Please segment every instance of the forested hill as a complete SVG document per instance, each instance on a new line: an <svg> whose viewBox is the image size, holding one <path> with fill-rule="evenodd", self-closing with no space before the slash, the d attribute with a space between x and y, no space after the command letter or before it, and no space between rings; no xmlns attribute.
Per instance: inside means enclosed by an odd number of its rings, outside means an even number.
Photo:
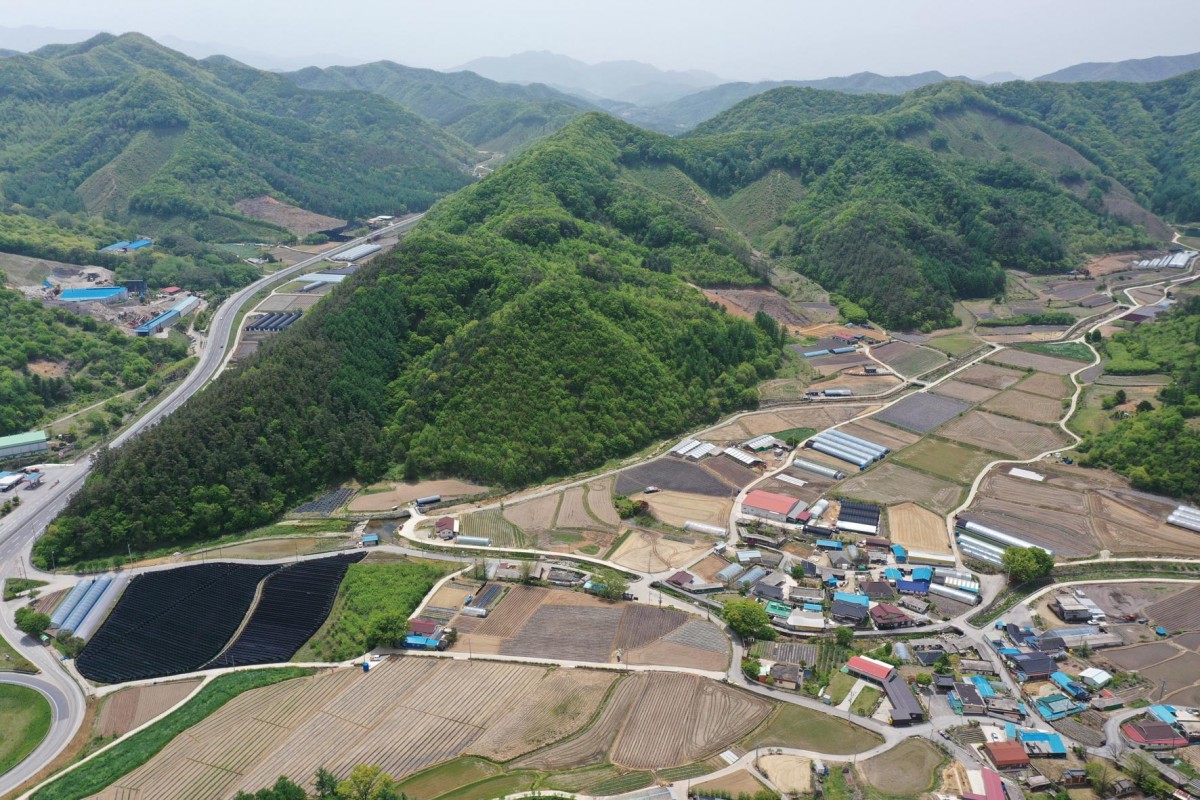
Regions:
<svg viewBox="0 0 1200 800"><path fill-rule="evenodd" d="M769 317L756 326L711 307L688 282L756 283L759 266L740 239L716 229L712 219L633 180L642 155L672 142L600 115L589 113L477 184L440 203L395 252L361 269L301 320L150 430L118 449L103 453L86 484L37 546L37 559L56 551L59 563L107 555L130 546L141 549L212 537L262 524L340 478L450 474L512 486L586 469L756 401L755 385L774 371L781 343Z"/></svg>
<svg viewBox="0 0 1200 800"><path fill-rule="evenodd" d="M532 141L560 129L578 115L595 108L585 101L541 84L520 85L493 81L471 72L446 73L409 67L387 61L356 66L320 68L312 67L283 75L301 88L320 90L361 90L381 95L432 121L479 148L507 153L518 151Z"/></svg>
<svg viewBox="0 0 1200 800"><path fill-rule="evenodd" d="M10 203L138 218L153 231L155 220L236 217L232 202L267 193L308 209L344 218L404 209L423 209L441 196L470 182L465 167L477 158L473 147L383 97L363 92L322 92L303 90L279 76L217 56L199 62L134 33L116 37L104 34L77 45L50 46L31 54L0 59L0 140L6 144L0 159L0 195Z"/></svg>

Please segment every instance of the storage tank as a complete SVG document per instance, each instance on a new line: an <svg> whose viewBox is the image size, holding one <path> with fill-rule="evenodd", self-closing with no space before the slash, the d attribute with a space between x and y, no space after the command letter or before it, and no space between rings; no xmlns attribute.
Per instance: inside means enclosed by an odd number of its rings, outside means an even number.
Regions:
<svg viewBox="0 0 1200 800"><path fill-rule="evenodd" d="M968 521L962 526L967 530L978 535L983 538L991 540L1006 546L1023 547L1036 547L1053 556L1053 551L1038 545L1034 545L1024 540L973 521Z"/></svg>
<svg viewBox="0 0 1200 800"><path fill-rule="evenodd" d="M793 467L801 470L820 475L836 480L840 480L846 478L845 473L840 471L835 468L815 462L799 458L793 459Z"/></svg>
<svg viewBox="0 0 1200 800"><path fill-rule="evenodd" d="M865 468L872 463L872 460L826 444L817 440L816 442L810 442L810 446L817 451L854 464L861 470Z"/></svg>
<svg viewBox="0 0 1200 800"><path fill-rule="evenodd" d="M51 618L51 627L55 628L59 628L72 612L87 592L92 585L93 581L89 579L80 582L71 590L64 601L54 613Z"/></svg>
<svg viewBox="0 0 1200 800"><path fill-rule="evenodd" d="M725 536L729 533L726 528L707 524L695 521L687 520L683 526L684 530L696 532L716 536Z"/></svg>
<svg viewBox="0 0 1200 800"><path fill-rule="evenodd" d="M456 539L456 542L461 545L487 547L491 547L491 542L489 537L459 535Z"/></svg>
<svg viewBox="0 0 1200 800"><path fill-rule="evenodd" d="M854 395L851 389L836 388L834 389L827 389L823 392L826 397L848 397Z"/></svg>
<svg viewBox="0 0 1200 800"><path fill-rule="evenodd" d="M419 506L430 505L440 503L442 499L440 495L431 495L419 498L414 502Z"/></svg>
<svg viewBox="0 0 1200 800"><path fill-rule="evenodd" d="M939 584L934 583L929 586L929 593L938 595L972 605L978 604L981 599L980 595L967 592Z"/></svg>
<svg viewBox="0 0 1200 800"><path fill-rule="evenodd" d="M889 448L865 439L849 434L837 429L831 429L824 432L824 434L869 450L878 452L885 455L891 452Z"/></svg>
<svg viewBox="0 0 1200 800"><path fill-rule="evenodd" d="M873 462L882 458L882 454L848 442L821 434L815 437L814 440L844 450L861 455Z"/></svg>

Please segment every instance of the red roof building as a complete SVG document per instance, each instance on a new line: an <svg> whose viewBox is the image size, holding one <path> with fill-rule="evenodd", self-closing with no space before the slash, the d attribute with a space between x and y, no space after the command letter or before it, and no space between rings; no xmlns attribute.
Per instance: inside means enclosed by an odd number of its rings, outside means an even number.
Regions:
<svg viewBox="0 0 1200 800"><path fill-rule="evenodd" d="M869 614L877 629L883 630L906 626L912 624L912 619L903 611L894 605L880 602L870 609Z"/></svg>
<svg viewBox="0 0 1200 800"><path fill-rule="evenodd" d="M456 530L456 523L454 518L447 516L437 519L435 525L435 530L440 533L443 532L448 531L452 532Z"/></svg>
<svg viewBox="0 0 1200 800"><path fill-rule="evenodd" d="M686 571L679 571L666 579L666 582L678 587L683 588L694 582L694 577Z"/></svg>
<svg viewBox="0 0 1200 800"><path fill-rule="evenodd" d="M848 661L847 667L851 673L882 683L888 678L894 669L890 664L869 657L856 655Z"/></svg>
<svg viewBox="0 0 1200 800"><path fill-rule="evenodd" d="M985 789L985 796L986 800L1006 800L1006 795L1001 777L994 771L990 769L984 768L981 773Z"/></svg>
<svg viewBox="0 0 1200 800"><path fill-rule="evenodd" d="M1026 767L1030 764L1030 760L1022 745L1015 741L1006 741L1002 742L987 742L982 746L989 759L999 770L1018 769Z"/></svg>
<svg viewBox="0 0 1200 800"><path fill-rule="evenodd" d="M182 291L181 287L175 286L170 286L162 289L161 292L169 296L172 296L181 292Z"/></svg>
<svg viewBox="0 0 1200 800"><path fill-rule="evenodd" d="M1121 729L1127 739L1148 749L1170 749L1187 746L1188 740L1167 723L1158 721L1143 721L1125 724Z"/></svg>
<svg viewBox="0 0 1200 800"><path fill-rule="evenodd" d="M415 619L410 621L409 626L409 632L414 635L431 637L438 631L441 626L435 621L424 619Z"/></svg>

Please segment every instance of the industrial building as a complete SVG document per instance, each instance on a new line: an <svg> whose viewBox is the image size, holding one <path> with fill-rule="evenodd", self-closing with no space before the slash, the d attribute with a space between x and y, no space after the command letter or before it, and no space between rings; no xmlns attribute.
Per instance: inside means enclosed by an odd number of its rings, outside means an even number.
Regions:
<svg viewBox="0 0 1200 800"><path fill-rule="evenodd" d="M43 431L31 431L29 432L0 437L0 460L47 452L49 448L47 434Z"/></svg>
<svg viewBox="0 0 1200 800"><path fill-rule="evenodd" d="M180 301L170 309L138 327L134 328L134 333L139 336L147 336L166 330L195 309L199 303L199 297L190 296Z"/></svg>
<svg viewBox="0 0 1200 800"><path fill-rule="evenodd" d="M805 510L807 505L797 498L756 489L749 492L742 504L742 512L748 515L783 523L795 522L797 515Z"/></svg>
<svg viewBox="0 0 1200 800"><path fill-rule="evenodd" d="M63 302L71 303L80 302L99 302L105 304L114 304L128 300L129 296L128 288L123 287L94 287L70 289L63 290L57 299Z"/></svg>

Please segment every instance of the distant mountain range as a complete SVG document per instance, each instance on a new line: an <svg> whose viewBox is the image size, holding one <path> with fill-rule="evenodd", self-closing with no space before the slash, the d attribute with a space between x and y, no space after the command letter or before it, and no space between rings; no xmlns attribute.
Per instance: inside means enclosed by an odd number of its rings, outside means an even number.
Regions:
<svg viewBox="0 0 1200 800"><path fill-rule="evenodd" d="M1060 82L1064 83L1110 81L1134 83L1145 83L1165 80L1178 75L1200 69L1200 52L1186 55L1156 57L1115 62L1093 62L1079 64L1036 78L1037 81Z"/></svg>
<svg viewBox="0 0 1200 800"><path fill-rule="evenodd" d="M468 62L455 70L469 70L496 81L524 84L543 83L593 101L604 99L644 106L670 102L693 92L726 82L712 73L699 70L677 71L663 70L646 63L635 61L611 61L591 64L566 56L546 51L530 51L505 57L484 57Z"/></svg>

